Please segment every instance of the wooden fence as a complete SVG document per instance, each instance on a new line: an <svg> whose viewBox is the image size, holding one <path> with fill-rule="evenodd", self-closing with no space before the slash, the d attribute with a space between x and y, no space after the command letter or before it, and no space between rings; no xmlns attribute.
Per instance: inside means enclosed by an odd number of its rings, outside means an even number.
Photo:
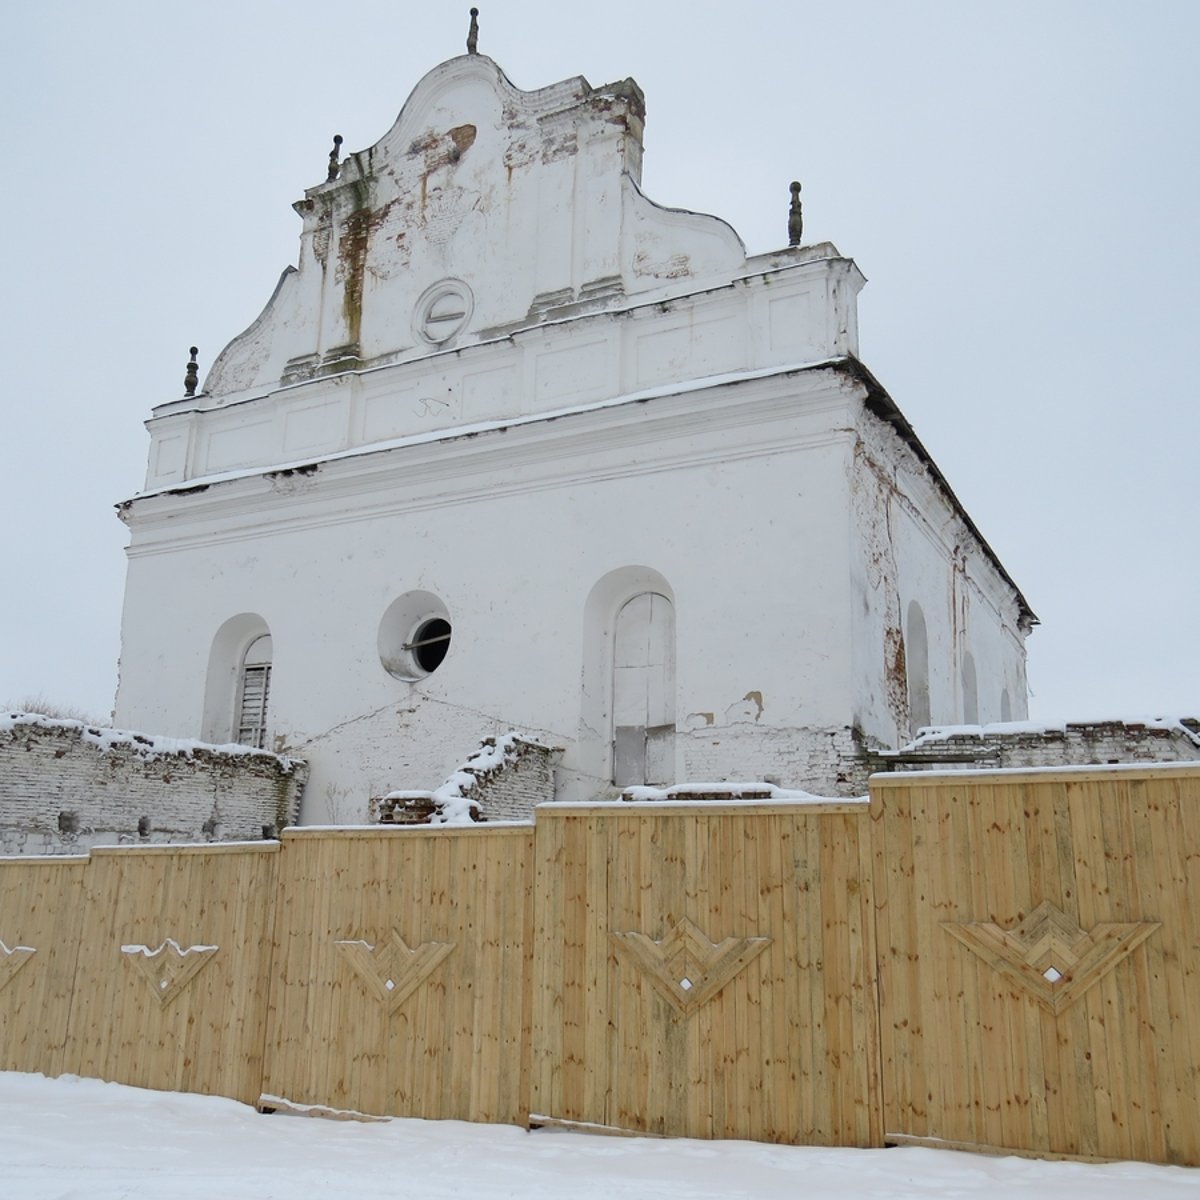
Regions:
<svg viewBox="0 0 1200 1200"><path fill-rule="evenodd" d="M879 920L884 1112L888 1140L935 1138L955 1144L1200 1165L1200 769L1029 772L989 776L890 776L872 780L875 863L873 878Z"/></svg>
<svg viewBox="0 0 1200 1200"><path fill-rule="evenodd" d="M533 827L287 830L281 843L97 850L87 859L0 860L0 1069L82 1074L149 1087L226 1095L268 1107L290 1104L419 1117L606 1126L636 1132L865 1147L903 1140L1200 1165L1200 767L876 776L870 803L558 805L539 808Z"/></svg>
<svg viewBox="0 0 1200 1200"><path fill-rule="evenodd" d="M869 896L860 884L870 861L864 805L751 806L710 803L703 806L643 805L544 808L538 812L535 942L533 1110L539 1120L553 1119L664 1134L860 1146L880 1145L873 925Z"/></svg>

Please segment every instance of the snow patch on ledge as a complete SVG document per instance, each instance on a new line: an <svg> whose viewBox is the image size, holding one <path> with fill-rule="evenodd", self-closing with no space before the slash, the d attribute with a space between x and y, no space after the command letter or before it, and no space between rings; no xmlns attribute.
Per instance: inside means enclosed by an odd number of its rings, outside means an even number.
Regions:
<svg viewBox="0 0 1200 1200"><path fill-rule="evenodd" d="M851 798L821 796L801 790L789 790L764 782L751 781L747 782L694 782L662 788L645 786L629 787L622 792L621 800L629 802L691 802L715 799L750 803L779 802L820 804L869 803L869 796Z"/></svg>
<svg viewBox="0 0 1200 1200"><path fill-rule="evenodd" d="M227 756L254 756L277 760L285 772L292 770L298 761L266 750L234 743L212 744L195 739L162 736L95 725L77 720L53 718L40 713L20 712L0 712L0 734L13 733L23 726L77 733L81 741L94 745L103 754L117 748L129 750L146 760L169 756L191 758L197 752Z"/></svg>
<svg viewBox="0 0 1200 1200"><path fill-rule="evenodd" d="M980 724L942 725L922 727L915 738L896 752L880 751L881 758L891 753L902 753L943 742L955 737L983 739L1025 735L1065 734L1069 730L1082 730L1107 727L1150 728L1181 733L1200 747L1200 734L1187 723L1195 719L1175 716L1152 716L1137 715L1120 717L1108 716L1089 719L1077 719L1050 721L1035 721L1031 720Z"/></svg>
<svg viewBox="0 0 1200 1200"><path fill-rule="evenodd" d="M468 826L478 822L481 805L472 795L482 777L516 763L519 757L518 746L523 744L549 750L554 750L532 736L514 731L488 739L433 792L405 789L392 791L382 797L382 801L431 800L435 807L428 823L435 826Z"/></svg>
<svg viewBox="0 0 1200 1200"><path fill-rule="evenodd" d="M121 946L121 954L136 955L140 954L147 958L155 958L168 949L181 958L193 953L206 953L215 952L220 948L216 945L194 945L184 948L172 938L168 938L154 950L143 944L127 944Z"/></svg>

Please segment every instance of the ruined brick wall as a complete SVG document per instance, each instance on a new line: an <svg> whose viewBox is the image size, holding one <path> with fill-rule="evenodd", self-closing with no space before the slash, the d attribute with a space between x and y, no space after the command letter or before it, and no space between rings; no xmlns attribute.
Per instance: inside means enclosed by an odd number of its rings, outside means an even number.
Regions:
<svg viewBox="0 0 1200 1200"><path fill-rule="evenodd" d="M306 773L305 763L250 749L211 747L198 743L112 730L25 713L0 716L0 854L78 854L96 845L252 840L294 822Z"/></svg>
<svg viewBox="0 0 1200 1200"><path fill-rule="evenodd" d="M385 824L466 823L472 821L519 821L532 819L534 805L555 799L555 766L563 751L510 733L500 738L484 738L480 750L435 791L399 790L369 801L369 820Z"/></svg>
<svg viewBox="0 0 1200 1200"><path fill-rule="evenodd" d="M867 778L872 769L863 754L860 737L849 726L823 730L774 728L748 723L742 725L681 731L684 781L760 781L831 798L849 798L867 794Z"/></svg>
<svg viewBox="0 0 1200 1200"><path fill-rule="evenodd" d="M1114 720L1041 726L1017 723L930 729L901 750L873 755L880 770L945 770L991 768L1014 768L1191 761L1200 760L1200 732L1191 728L1196 722L1167 720L1139 721Z"/></svg>
<svg viewBox="0 0 1200 1200"><path fill-rule="evenodd" d="M515 738L502 766L477 774L477 782L470 795L478 801L485 820L531 820L534 805L555 799L554 765L561 752L541 744Z"/></svg>

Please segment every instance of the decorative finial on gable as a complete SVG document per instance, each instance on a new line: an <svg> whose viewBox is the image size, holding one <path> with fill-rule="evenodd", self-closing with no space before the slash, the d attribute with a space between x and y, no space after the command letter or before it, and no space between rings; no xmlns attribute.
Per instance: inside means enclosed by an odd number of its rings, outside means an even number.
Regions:
<svg viewBox="0 0 1200 1200"><path fill-rule="evenodd" d="M788 225L789 246L797 246L801 244L803 228L802 206L800 199L801 184L797 181L793 181L790 186L791 196Z"/></svg>
<svg viewBox="0 0 1200 1200"><path fill-rule="evenodd" d="M467 40L467 52L472 55L477 54L478 36L479 32L478 19L478 8L472 7L469 12L471 18Z"/></svg>
<svg viewBox="0 0 1200 1200"><path fill-rule="evenodd" d="M190 350L190 358L187 365L184 383L186 397L194 397L199 380L197 359L198 347L192 346Z"/></svg>
<svg viewBox="0 0 1200 1200"><path fill-rule="evenodd" d="M327 183L337 179L340 172L339 153L343 140L341 134L335 134L333 140L333 147L329 155L329 162L327 174Z"/></svg>

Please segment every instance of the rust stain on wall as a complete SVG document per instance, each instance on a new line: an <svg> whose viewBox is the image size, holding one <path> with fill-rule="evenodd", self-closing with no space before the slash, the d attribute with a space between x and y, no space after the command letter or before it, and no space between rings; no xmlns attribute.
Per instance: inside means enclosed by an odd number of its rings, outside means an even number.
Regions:
<svg viewBox="0 0 1200 1200"><path fill-rule="evenodd" d="M343 288L342 304L347 330L347 342L354 344L361 340L363 286L371 237L386 221L389 213L396 201L392 201L376 209L368 209L366 187L356 184L354 190L354 208L343 217L339 233L337 253L337 277Z"/></svg>

